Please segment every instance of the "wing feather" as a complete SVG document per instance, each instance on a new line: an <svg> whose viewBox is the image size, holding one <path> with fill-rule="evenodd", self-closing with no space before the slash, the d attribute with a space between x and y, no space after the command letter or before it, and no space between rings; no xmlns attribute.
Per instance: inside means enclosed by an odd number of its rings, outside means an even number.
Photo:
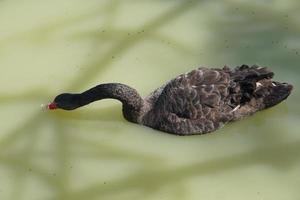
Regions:
<svg viewBox="0 0 300 200"><path fill-rule="evenodd" d="M209 114L212 108L216 108L223 103L221 103L228 95L228 88L230 80L228 74L219 69L198 68L190 72L180 75L174 79L169 82L164 89L160 97L157 102L157 106L165 112L175 113L178 116L182 118L193 119L197 119L205 117L213 117Z"/></svg>

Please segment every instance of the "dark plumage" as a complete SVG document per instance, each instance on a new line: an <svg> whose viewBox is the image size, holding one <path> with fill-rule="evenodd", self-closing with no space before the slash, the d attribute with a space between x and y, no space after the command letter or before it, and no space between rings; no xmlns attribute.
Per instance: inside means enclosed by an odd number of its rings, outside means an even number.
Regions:
<svg viewBox="0 0 300 200"><path fill-rule="evenodd" d="M225 66L223 69L217 68L207 68L201 67L184 74L180 75L154 91L147 97L142 99L136 90L126 85L118 83L101 84L80 94L62 94L57 96L52 104L48 105L49 109L61 108L67 110L72 110L98 100L109 98L119 99L123 104L123 115L129 121L151 127L166 132L179 135L203 134L214 131L229 122L241 119L263 109L276 105L288 97L292 90L293 86L289 84L276 82L272 80L274 74L267 67L251 66L244 65L231 69Z"/></svg>

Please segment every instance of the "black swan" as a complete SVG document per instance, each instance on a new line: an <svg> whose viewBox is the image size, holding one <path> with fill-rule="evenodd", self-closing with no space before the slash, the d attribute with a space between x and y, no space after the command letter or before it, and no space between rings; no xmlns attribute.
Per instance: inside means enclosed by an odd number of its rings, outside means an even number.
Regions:
<svg viewBox="0 0 300 200"><path fill-rule="evenodd" d="M178 76L157 89L145 98L141 97L136 90L126 85L119 83L113 83L101 84L82 93L78 94L74 94L66 93L58 95L54 100L47 108L51 110L58 108L66 110L72 110L88 104L95 101L108 98L116 99L122 102L123 106L123 115L128 121L140 124L166 132L178 135L183 135L204 134L214 131L229 122L241 119L258 111L268 108L277 104L286 99L290 94L293 88L291 84L276 82L272 80L274 73L265 67L242 65L232 69L226 66L222 68L207 68L201 67L184 74Z"/></svg>

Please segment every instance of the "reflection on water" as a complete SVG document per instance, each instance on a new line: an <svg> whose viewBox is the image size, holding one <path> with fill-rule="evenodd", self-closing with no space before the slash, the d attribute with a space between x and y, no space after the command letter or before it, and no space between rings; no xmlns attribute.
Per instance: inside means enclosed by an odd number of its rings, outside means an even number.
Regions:
<svg viewBox="0 0 300 200"><path fill-rule="evenodd" d="M45 4L32 0L23 4L16 1L0 1L0 8L0 63L1 67L0 92L1 121L0 134L0 199L14 200L53 199L65 200L102 199L249 199L300 199L300 193L297 186L300 182L299 163L300 138L298 121L300 111L297 105L300 95L298 91L300 50L298 10L300 5L297 1L221 1L132 1L128 4L120 0L104 1L52 1ZM297 87L287 101L274 108L265 111L245 120L231 124L213 134L187 137L177 137L127 122L122 117L120 104L114 101L99 102L73 112L46 112L39 109L39 104L48 102L58 93L65 91L77 92L102 82L122 82L135 87L144 95L179 73L187 71L199 65L211 66L238 65L244 63L270 66L274 70L278 80L291 82Z"/></svg>

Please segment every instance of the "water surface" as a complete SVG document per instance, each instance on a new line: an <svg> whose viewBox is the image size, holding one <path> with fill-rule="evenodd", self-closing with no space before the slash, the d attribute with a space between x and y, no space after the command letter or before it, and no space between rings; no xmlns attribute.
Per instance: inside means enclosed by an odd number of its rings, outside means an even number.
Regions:
<svg viewBox="0 0 300 200"><path fill-rule="evenodd" d="M300 182L300 141L299 126L300 110L298 104L300 97L299 86L300 39L299 2L295 0L283 1L253 1L231 0L221 1L167 1L133 0L87 1L71 0L44 2L33 0L23 2L12 0L0 2L0 64L1 68L0 91L0 199L11 200L67 200L102 199L185 200L250 199L295 200L300 198L299 186ZM63 92L79 92L97 84L107 82L121 82L135 87L144 96L174 76L200 66L221 67L225 65L234 66L246 63L267 66L273 69L278 80L292 83L296 87L288 100L277 106L245 120L231 124L213 133L201 136L177 137L127 122L122 117L120 103L112 100L101 101L73 112L46 112L41 110L40 104L49 102L56 94Z"/></svg>

